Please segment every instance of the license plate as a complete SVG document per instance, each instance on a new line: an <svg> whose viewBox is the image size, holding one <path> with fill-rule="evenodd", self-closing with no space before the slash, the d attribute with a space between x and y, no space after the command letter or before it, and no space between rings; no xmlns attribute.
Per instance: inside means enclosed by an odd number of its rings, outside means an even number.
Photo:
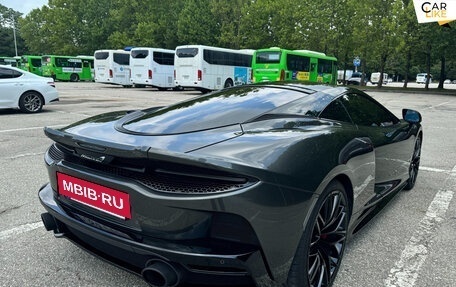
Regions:
<svg viewBox="0 0 456 287"><path fill-rule="evenodd" d="M69 198L70 199L83 204L104 212L122 219L131 219L131 215L129 194L81 179L58 172L57 171L58 189L58 193Z"/></svg>

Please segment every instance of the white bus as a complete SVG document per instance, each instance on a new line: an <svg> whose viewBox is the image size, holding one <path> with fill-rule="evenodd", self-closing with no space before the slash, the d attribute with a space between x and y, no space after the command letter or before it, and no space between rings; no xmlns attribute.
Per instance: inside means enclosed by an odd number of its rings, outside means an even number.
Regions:
<svg viewBox="0 0 456 287"><path fill-rule="evenodd" d="M141 47L131 48L130 55L131 79L131 83L136 86L143 85L152 86L157 88L160 90L164 90L175 87L173 78L174 68L174 57L175 55L174 50L171 50L156 48Z"/></svg>
<svg viewBox="0 0 456 287"><path fill-rule="evenodd" d="M125 87L129 87L132 85L130 79L130 52L122 50L97 50L94 54L94 64L95 82L112 84L121 85Z"/></svg>
<svg viewBox="0 0 456 287"><path fill-rule="evenodd" d="M251 83L251 71L252 57L254 50L236 50L214 47L197 45L176 46L174 66L175 64L175 85L185 88L194 88L203 92L214 90L237 85Z"/></svg>

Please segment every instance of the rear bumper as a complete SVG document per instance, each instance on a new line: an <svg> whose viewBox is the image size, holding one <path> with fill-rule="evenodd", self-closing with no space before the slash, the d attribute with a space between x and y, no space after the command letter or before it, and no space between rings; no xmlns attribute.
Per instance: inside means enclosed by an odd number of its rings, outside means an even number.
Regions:
<svg viewBox="0 0 456 287"><path fill-rule="evenodd" d="M212 253L189 245L179 245L175 243L164 241L127 238L110 232L109 228L93 221L86 217L74 214L56 202L54 198L54 192L48 183L39 192L40 202L55 221L55 228L52 228L56 237L65 238L92 254L121 268L140 275L142 271L150 260L158 259L173 263L182 273L182 282L188 284L215 286L255 285L260 286L262 282L269 281L268 286L274 286L274 282L269 280L260 250L253 248L239 252L225 252L221 254Z"/></svg>

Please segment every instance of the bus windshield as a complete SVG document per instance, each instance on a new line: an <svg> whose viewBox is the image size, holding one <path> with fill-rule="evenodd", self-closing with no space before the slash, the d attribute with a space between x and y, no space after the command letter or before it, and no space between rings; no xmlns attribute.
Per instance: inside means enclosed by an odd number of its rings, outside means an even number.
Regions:
<svg viewBox="0 0 456 287"><path fill-rule="evenodd" d="M280 58L281 52L279 51L267 51L263 52L258 52L256 55L256 63L262 64L269 63L280 63Z"/></svg>

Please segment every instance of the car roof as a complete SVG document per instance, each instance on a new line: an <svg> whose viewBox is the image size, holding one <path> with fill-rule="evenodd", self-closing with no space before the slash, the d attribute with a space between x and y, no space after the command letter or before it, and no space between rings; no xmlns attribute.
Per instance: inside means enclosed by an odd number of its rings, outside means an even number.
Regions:
<svg viewBox="0 0 456 287"><path fill-rule="evenodd" d="M0 64L0 67L5 68L6 68L22 72L23 71L25 71L20 69L19 68L8 65L6 65Z"/></svg>
<svg viewBox="0 0 456 287"><path fill-rule="evenodd" d="M40 76L39 76L25 70L23 70L19 68L7 65L0 65L1 68L4 68L13 70L19 72L23 75L27 75L26 77L33 77L44 78Z"/></svg>

